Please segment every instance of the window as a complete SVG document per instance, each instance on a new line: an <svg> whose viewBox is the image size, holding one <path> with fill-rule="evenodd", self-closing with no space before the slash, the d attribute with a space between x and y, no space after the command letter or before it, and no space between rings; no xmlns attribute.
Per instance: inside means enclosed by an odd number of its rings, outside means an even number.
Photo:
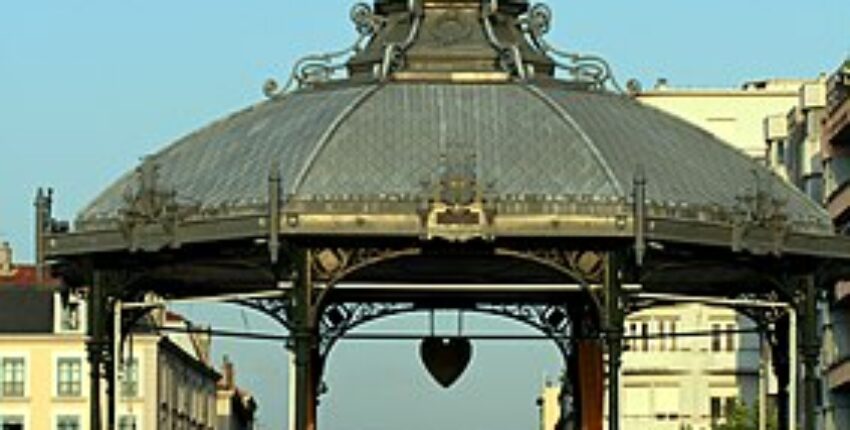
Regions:
<svg viewBox="0 0 850 430"><path fill-rule="evenodd" d="M80 418L77 416L59 416L57 419L57 430L80 430Z"/></svg>
<svg viewBox="0 0 850 430"><path fill-rule="evenodd" d="M123 397L127 398L138 397L139 393L139 367L138 358L135 357L127 359L124 363L121 385L121 392Z"/></svg>
<svg viewBox="0 0 850 430"><path fill-rule="evenodd" d="M119 418L118 424L118 430L137 430L137 424L136 417L131 415L126 415Z"/></svg>
<svg viewBox="0 0 850 430"><path fill-rule="evenodd" d="M61 314L61 331L79 331L81 327L80 303L71 301L63 307Z"/></svg>
<svg viewBox="0 0 850 430"><path fill-rule="evenodd" d="M2 367L2 371L0 371L0 384L2 387L0 394L4 397L23 397L25 393L25 362L23 358L3 358L0 362L0 367Z"/></svg>
<svg viewBox="0 0 850 430"><path fill-rule="evenodd" d="M669 322L670 344L670 351L676 351L678 346L677 343L677 339L676 335L677 331L677 322L674 320Z"/></svg>
<svg viewBox="0 0 850 430"><path fill-rule="evenodd" d="M628 333L629 338L626 343L627 347L627 350L632 351L637 351L637 335L638 337L637 324L635 323L630 323Z"/></svg>
<svg viewBox="0 0 850 430"><path fill-rule="evenodd" d="M735 351L736 326L734 324L730 324L726 326L727 331L726 334L726 351Z"/></svg>
<svg viewBox="0 0 850 430"><path fill-rule="evenodd" d="M57 394L61 397L79 397L82 393L82 360L79 358L60 358L57 363Z"/></svg>
<svg viewBox="0 0 850 430"><path fill-rule="evenodd" d="M24 430L24 417L20 416L0 416L0 430Z"/></svg>
<svg viewBox="0 0 850 430"><path fill-rule="evenodd" d="M664 320L659 320L658 323L659 330L658 343L660 351L666 351L667 344L667 340L665 329L666 329L666 325Z"/></svg>
<svg viewBox="0 0 850 430"><path fill-rule="evenodd" d="M645 351L649 351L649 325L646 321L641 324L641 350L647 352Z"/></svg>
<svg viewBox="0 0 850 430"><path fill-rule="evenodd" d="M776 155L777 163L780 165L784 165L786 161L786 157L785 142L781 140L776 143Z"/></svg>
<svg viewBox="0 0 850 430"><path fill-rule="evenodd" d="M737 404L737 399L734 397L727 397L725 400L724 417L728 417L732 415L734 411Z"/></svg>
<svg viewBox="0 0 850 430"><path fill-rule="evenodd" d="M710 401L711 423L715 424L719 422L723 415L723 409L722 411L723 405L722 398L718 397L711 397Z"/></svg>
<svg viewBox="0 0 850 430"><path fill-rule="evenodd" d="M711 352L720 352L722 347L721 332L721 324L712 324L711 348Z"/></svg>

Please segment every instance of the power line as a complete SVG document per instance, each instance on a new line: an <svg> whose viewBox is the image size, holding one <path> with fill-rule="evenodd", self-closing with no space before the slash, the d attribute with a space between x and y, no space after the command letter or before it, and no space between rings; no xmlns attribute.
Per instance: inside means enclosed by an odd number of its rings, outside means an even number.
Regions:
<svg viewBox="0 0 850 430"><path fill-rule="evenodd" d="M243 331L199 328L195 327L171 327L159 326L154 329L167 333L185 333L208 334L216 337L233 338L240 338L248 340L289 342L296 340L297 336ZM654 333L645 335L623 336L622 340L649 340L675 338L686 338L709 337L730 334L759 334L759 329L747 329L695 331L671 333ZM500 334L471 334L459 336L465 339L483 341L536 341L581 339L575 336L565 335L522 335ZM409 341L422 340L433 336L429 334L395 333L352 333L342 337L341 340L356 341Z"/></svg>

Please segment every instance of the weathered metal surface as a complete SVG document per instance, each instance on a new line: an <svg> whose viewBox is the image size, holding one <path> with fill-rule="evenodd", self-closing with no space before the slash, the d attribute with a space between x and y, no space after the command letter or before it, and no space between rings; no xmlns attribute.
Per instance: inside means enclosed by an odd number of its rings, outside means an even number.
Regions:
<svg viewBox="0 0 850 430"><path fill-rule="evenodd" d="M523 215L536 213L528 201L626 201L637 168L645 169L648 206L730 214L736 210L738 196L766 181L772 193L784 202L792 229L805 225L826 232L829 216L803 195L742 154L688 124L625 97L559 87L510 84L469 85L392 83L379 86L358 86L299 92L280 100L266 102L195 133L149 159L158 168L159 184L176 192L176 201L197 207L196 219L229 218L255 209L267 213L269 160L280 160L280 173L286 199L284 210L309 202L391 202L416 201L429 190L428 184L437 183L453 157L468 157L472 181L502 205L524 206ZM79 230L95 230L111 224L126 207L125 192L136 188L137 174L129 174L110 187L79 215ZM370 213L362 208L353 213Z"/></svg>

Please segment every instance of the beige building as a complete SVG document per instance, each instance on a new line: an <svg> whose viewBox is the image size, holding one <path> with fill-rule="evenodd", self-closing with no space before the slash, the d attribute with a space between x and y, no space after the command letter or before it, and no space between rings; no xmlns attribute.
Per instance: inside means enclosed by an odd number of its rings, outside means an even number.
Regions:
<svg viewBox="0 0 850 430"><path fill-rule="evenodd" d="M35 268L11 265L11 251L4 245L0 254L0 347L0 427L4 430L76 430L89 428L89 368L86 351L86 311L84 302L74 298L64 307L54 286L35 285ZM229 384L221 389L217 386L220 376L210 365L210 336L191 334L162 335L140 326L128 340L123 362L119 368L118 399L116 421L118 430L145 429L187 429L200 430L251 429L255 407L249 395L236 388L231 363ZM154 312L151 322L156 325L176 327L190 325L181 316L166 311ZM222 399L229 399L233 405L243 404L236 419L231 419L235 409L219 407ZM232 424L225 427L219 425L221 411Z"/></svg>
<svg viewBox="0 0 850 430"><path fill-rule="evenodd" d="M785 114L798 103L800 86L810 81L789 79L773 79L746 83L740 88L677 88L669 86L662 80L652 90L638 92L633 95L637 100L681 118L706 130L755 158L761 159L765 157L763 134L763 121L766 116L774 114Z"/></svg>
<svg viewBox="0 0 850 430"><path fill-rule="evenodd" d="M825 117L826 99L826 79L821 79L805 83L797 89L797 102L786 111L769 115L764 119L763 134L767 150L767 164L777 173L803 191L819 204L823 204L825 197L824 159L822 156L821 145L822 125ZM826 187L833 188L834 184Z"/></svg>
<svg viewBox="0 0 850 430"><path fill-rule="evenodd" d="M761 365L759 336L754 333L739 334L735 332L754 330L756 325L732 310L695 304L687 304L679 306L651 309L630 316L626 322L626 351L623 356L621 421L624 429L637 429L680 430L684 425L694 430L707 430L725 421L726 412L739 401L753 406L758 397ZM675 336L683 333L711 333L707 336Z"/></svg>

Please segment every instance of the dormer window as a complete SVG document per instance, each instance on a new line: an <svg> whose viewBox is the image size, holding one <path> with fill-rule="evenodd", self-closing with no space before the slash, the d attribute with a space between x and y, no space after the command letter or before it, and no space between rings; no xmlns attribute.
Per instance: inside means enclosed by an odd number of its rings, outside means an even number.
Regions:
<svg viewBox="0 0 850 430"><path fill-rule="evenodd" d="M60 318L61 322L61 331L66 332L70 331L75 332L80 331L81 327L81 307L79 302L73 301L66 304L62 310Z"/></svg>
<svg viewBox="0 0 850 430"><path fill-rule="evenodd" d="M54 329L56 333L63 334L82 334L85 330L84 324L85 320L85 303L81 298L72 296L64 304L58 293L54 295Z"/></svg>

